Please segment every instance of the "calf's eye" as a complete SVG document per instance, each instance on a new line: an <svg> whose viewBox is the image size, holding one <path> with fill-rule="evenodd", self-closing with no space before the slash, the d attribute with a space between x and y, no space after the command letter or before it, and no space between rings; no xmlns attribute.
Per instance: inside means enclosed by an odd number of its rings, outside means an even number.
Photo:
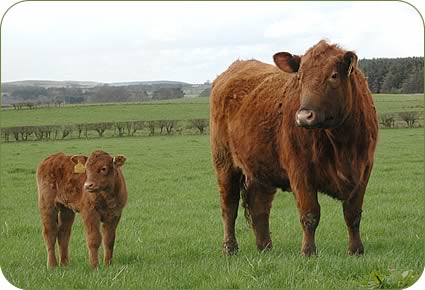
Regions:
<svg viewBox="0 0 425 290"><path fill-rule="evenodd" d="M106 173L107 171L107 167L105 166L101 168L100 171L102 173Z"/></svg>
<svg viewBox="0 0 425 290"><path fill-rule="evenodd" d="M332 73L331 77L332 79L336 79L337 77L337 72L333 72L335 73Z"/></svg>

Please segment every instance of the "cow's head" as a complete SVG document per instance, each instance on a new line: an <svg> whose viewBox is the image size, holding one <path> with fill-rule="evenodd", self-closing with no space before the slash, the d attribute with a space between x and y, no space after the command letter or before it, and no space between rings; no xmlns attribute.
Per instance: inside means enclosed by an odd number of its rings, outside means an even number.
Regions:
<svg viewBox="0 0 425 290"><path fill-rule="evenodd" d="M105 152L100 150L96 150L89 156L85 165L87 178L84 187L85 190L90 192L107 191L111 191L114 187L117 176L117 169L125 163L126 157L122 155L117 155L114 157Z"/></svg>
<svg viewBox="0 0 425 290"><path fill-rule="evenodd" d="M329 44L323 40L311 48L302 56L293 55L287 52L282 52L274 54L274 63L282 70L289 73L295 73L299 83L300 91L300 106L295 116L295 122L297 126L308 128L331 128L336 127L342 123L346 118L351 110L352 104L352 96L350 80L357 65L357 57L355 53L351 51L345 51L337 46Z"/></svg>

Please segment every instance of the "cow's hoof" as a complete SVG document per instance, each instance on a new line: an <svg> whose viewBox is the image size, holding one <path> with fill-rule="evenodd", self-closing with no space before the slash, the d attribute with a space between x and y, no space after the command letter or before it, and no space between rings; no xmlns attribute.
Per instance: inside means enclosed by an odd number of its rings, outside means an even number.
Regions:
<svg viewBox="0 0 425 290"><path fill-rule="evenodd" d="M230 256L237 254L238 250L239 250L238 245L236 241L225 241L224 243L223 241L222 249L223 255Z"/></svg>
<svg viewBox="0 0 425 290"><path fill-rule="evenodd" d="M307 245L309 246L304 246L301 251L301 255L305 257L308 257L317 255L316 248L316 246L314 245Z"/></svg>
<svg viewBox="0 0 425 290"><path fill-rule="evenodd" d="M360 243L361 244L354 245L350 245L348 250L348 254L354 256L360 256L364 254L364 248L362 244Z"/></svg>
<svg viewBox="0 0 425 290"><path fill-rule="evenodd" d="M270 241L259 244L257 244L257 247L258 251L262 252L266 252L271 250L273 248L271 239Z"/></svg>

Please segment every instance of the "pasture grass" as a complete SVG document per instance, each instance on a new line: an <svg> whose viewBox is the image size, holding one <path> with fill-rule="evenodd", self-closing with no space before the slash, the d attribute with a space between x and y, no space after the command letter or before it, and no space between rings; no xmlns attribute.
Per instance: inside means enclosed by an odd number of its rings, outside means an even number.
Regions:
<svg viewBox="0 0 425 290"><path fill-rule="evenodd" d="M27 109L20 110L8 109L1 110L1 127L8 127L34 125L59 125L83 123L90 123L120 121L145 120L154 120L167 119L184 120L196 118L209 118L209 98L201 97L203 98L187 98L172 100L157 101L140 103L122 103L100 104L68 105L61 107L39 108L31 110ZM423 111L424 99L424 95L377 94L373 95L378 113L383 113L409 111Z"/></svg>
<svg viewBox="0 0 425 290"><path fill-rule="evenodd" d="M300 257L302 232L294 199L291 193L277 192L271 215L271 228L274 247L271 252L257 253L255 239L240 213L237 222L237 233L240 249L238 255L224 258L221 254L222 229L218 190L210 159L209 139L206 135L191 136L111 138L49 142L21 142L1 145L1 247L0 264L5 277L17 287L38 289L101 288L161 288L224 288L228 289L265 287L272 288L369 288L373 273L386 277L407 271L418 278L424 267L424 129L381 130L374 168L366 194L362 224L362 233L366 254L362 257L347 256L347 234L340 203L321 194L322 217L317 233L318 256L310 258ZM37 203L35 168L40 161L50 154L60 151L70 154L89 153L98 147L113 154L123 153L129 158L123 168L129 192L129 200L118 229L113 265L93 270L89 268L84 236L80 218L76 218L70 243L71 261L70 266L53 271L46 269L46 253L42 239ZM397 282L382 287L400 288Z"/></svg>
<svg viewBox="0 0 425 290"><path fill-rule="evenodd" d="M33 109L25 109L21 110L9 109L3 109L1 112L1 127L8 127L34 125L59 125L85 123L112 122L116 121L149 120L183 120L201 118L208 118L209 114L209 107L208 98L193 98L189 99L183 99L138 103L118 103L98 104L68 105L61 107L44 107Z"/></svg>
<svg viewBox="0 0 425 290"><path fill-rule="evenodd" d="M424 107L424 94L414 94L410 95L400 94L374 94L373 96L374 100L378 113L390 113L410 111L423 111Z"/></svg>

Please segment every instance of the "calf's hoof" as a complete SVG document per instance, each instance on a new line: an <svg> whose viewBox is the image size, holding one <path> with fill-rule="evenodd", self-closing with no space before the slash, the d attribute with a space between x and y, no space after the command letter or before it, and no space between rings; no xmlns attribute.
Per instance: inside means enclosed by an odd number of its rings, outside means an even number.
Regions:
<svg viewBox="0 0 425 290"><path fill-rule="evenodd" d="M57 263L56 259L52 259L47 261L47 266L48 268L53 270L54 269L57 267Z"/></svg>
<svg viewBox="0 0 425 290"><path fill-rule="evenodd" d="M222 247L222 251L223 255L227 256L231 256L237 254L238 250L239 250L237 242L234 240L232 241L224 241Z"/></svg>

